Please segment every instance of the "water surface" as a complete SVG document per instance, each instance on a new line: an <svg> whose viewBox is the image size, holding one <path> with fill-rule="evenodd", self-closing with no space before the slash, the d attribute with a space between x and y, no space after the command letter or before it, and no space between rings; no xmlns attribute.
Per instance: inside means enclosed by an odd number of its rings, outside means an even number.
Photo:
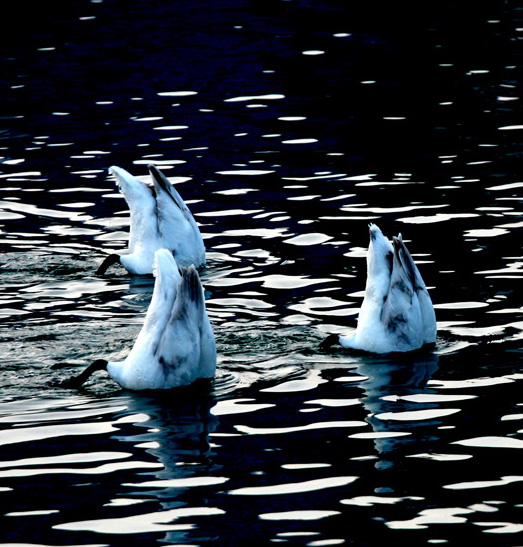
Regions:
<svg viewBox="0 0 523 547"><path fill-rule="evenodd" d="M330 545L440 544L519 545L523 531L521 353L523 318L520 294L523 268L521 175L521 11L511 4L467 9L439 3L424 14L351 6L332 0L324 2L145 2L83 1L14 12L13 28L0 39L0 65L3 75L0 142L1 393L0 412L0 539L3 545L243 545L247 544ZM201 274L218 348L217 378L209 389L190 388L167 393L129 393L101 374L77 391L52 387L51 381L69 375L71 368L53 368L58 362L81 367L95 358L120 359L131 349L152 295L153 277L133 278L116 265L102 278L94 273L106 254L125 250L129 221L127 206L107 172L114 163L142 177L153 162L170 177L194 213L206 242L208 265ZM399 357L319 351L324 336L354 329L363 294L369 222L376 222L388 236L401 232L430 290L439 320L436 350ZM13 30L24 20L24 33Z"/></svg>

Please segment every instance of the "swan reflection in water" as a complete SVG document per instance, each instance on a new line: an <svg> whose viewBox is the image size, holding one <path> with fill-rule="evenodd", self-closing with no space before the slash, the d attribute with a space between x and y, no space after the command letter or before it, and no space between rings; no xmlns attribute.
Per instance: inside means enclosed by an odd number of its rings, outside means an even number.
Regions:
<svg viewBox="0 0 523 547"><path fill-rule="evenodd" d="M403 457L406 449L411 450L413 444L425 442L417 433L417 428L433 424L430 411L423 415L424 410L435 407L434 404L421 403L415 396L421 394L427 394L427 383L438 368L439 356L430 352L414 353L377 358L367 358L355 371L366 378L360 385L364 391L361 401L368 414L366 420L371 426L373 431L370 437L374 439L375 448L380 457L377 468L385 468L395 464L393 462Z"/></svg>
<svg viewBox="0 0 523 547"><path fill-rule="evenodd" d="M127 480L121 486L120 494L110 502L112 506L142 504L137 515L135 509L130 509L131 516L125 521L130 526L136 526L141 533L165 532L164 541L170 543L183 543L187 541L195 517L219 515L224 511L214 507L207 507L202 499L207 488L214 488L228 479L218 476L211 461L211 446L209 437L218 427L218 419L211 411L217 401L208 388L194 385L163 392L132 392L126 398L127 408L125 412L133 426L127 436L124 428L118 440L133 444L132 451L142 455L144 451L162 466L131 478L132 482ZM143 434L136 431L143 428Z"/></svg>
<svg viewBox="0 0 523 547"><path fill-rule="evenodd" d="M177 478L188 475L193 475L194 467L185 467L185 464L197 464L208 465L210 449L209 434L214 432L218 424L218 418L210 412L217 402L208 385L195 385L162 391L136 392L129 392L126 398L127 408L126 413L131 417L140 416L135 425L144 429L144 433L127 436L120 436L121 440L132 442L137 446L143 447L165 467L155 475L158 480Z"/></svg>

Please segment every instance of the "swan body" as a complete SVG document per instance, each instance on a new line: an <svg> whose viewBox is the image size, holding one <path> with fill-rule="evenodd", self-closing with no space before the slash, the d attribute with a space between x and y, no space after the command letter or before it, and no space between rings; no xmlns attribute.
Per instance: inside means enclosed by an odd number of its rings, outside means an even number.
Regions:
<svg viewBox="0 0 523 547"><path fill-rule="evenodd" d="M130 273L136 275L151 274L156 250L163 248L169 249L175 254L178 265L183 268L194 264L197 269L205 265L205 248L201 234L192 214L175 188L163 174L154 166L150 164L149 169L153 185L149 185L135 177L120 167L112 166L109 171L115 176L120 190L123 194L130 210L130 229L128 247L128 254L120 255L112 254L107 257L98 269L97 274L103 274L111 264L118 262Z"/></svg>
<svg viewBox="0 0 523 547"><path fill-rule="evenodd" d="M78 387L96 370L106 369L110 376L125 389L138 390L166 389L190 384L201 378L214 378L216 366L216 350L214 334L206 311L203 291L198 273L193 265L179 272L176 262L171 252L165 248L155 252L154 273L156 277L153 294L142 328L131 351L124 361L110 362L100 359L96 360L79 375L66 381L62 385L66 387Z"/></svg>
<svg viewBox="0 0 523 547"><path fill-rule="evenodd" d="M436 343L436 319L432 302L422 277L402 239L401 234L390 242L375 224L369 224L370 243L367 255L367 279L364 299L359 313L357 327L355 331L345 336L331 335L322 345L328 347L337 342L343 347L374 353L404 352L418 349L427 344Z"/></svg>

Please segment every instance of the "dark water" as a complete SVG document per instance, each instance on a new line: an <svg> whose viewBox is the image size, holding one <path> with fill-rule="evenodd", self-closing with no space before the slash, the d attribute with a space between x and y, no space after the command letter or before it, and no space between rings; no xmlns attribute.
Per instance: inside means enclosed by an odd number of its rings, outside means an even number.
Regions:
<svg viewBox="0 0 523 547"><path fill-rule="evenodd" d="M334 1L81 1L15 5L0 37L0 251L1 284L0 447L0 545L312 545L523 545L523 515L522 208L522 66L523 10L514 2L473 5L445 2L413 7ZM123 358L139 331L152 292L153 278L131 278L118 267L101 279L93 274L106 253L125 248L129 213L106 170L113 163L141 176L153 162L175 181L199 222L209 255L203 278L219 354L217 377L211 389L152 394L126 392L102 375L77 392L49 387L48 382L69 372L50 368L63 361L83 365L96 357ZM432 293L438 320L438 344L433 354L395 358L319 352L317 346L326 334L354 328L364 286L368 221L376 222L388 236L401 231Z"/></svg>

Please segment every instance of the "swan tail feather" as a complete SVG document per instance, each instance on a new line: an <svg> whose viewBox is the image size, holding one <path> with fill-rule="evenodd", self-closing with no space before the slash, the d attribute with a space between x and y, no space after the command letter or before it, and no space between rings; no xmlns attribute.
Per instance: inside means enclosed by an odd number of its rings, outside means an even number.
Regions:
<svg viewBox="0 0 523 547"><path fill-rule="evenodd" d="M182 198L173 185L169 181L165 175L155 166L151 164L148 168L158 196L162 192L168 194L176 206L183 212L184 216L187 216L188 210L186 205Z"/></svg>
<svg viewBox="0 0 523 547"><path fill-rule="evenodd" d="M424 288L424 284L420 286L421 277L409 251L403 241L400 233L397 237L393 237L394 250L398 260L411 283L414 290L420 288Z"/></svg>
<svg viewBox="0 0 523 547"><path fill-rule="evenodd" d="M180 298L185 301L192 304L199 309L204 307L204 301L203 290L198 273L193 264L191 266L182 270L182 279L180 287Z"/></svg>

